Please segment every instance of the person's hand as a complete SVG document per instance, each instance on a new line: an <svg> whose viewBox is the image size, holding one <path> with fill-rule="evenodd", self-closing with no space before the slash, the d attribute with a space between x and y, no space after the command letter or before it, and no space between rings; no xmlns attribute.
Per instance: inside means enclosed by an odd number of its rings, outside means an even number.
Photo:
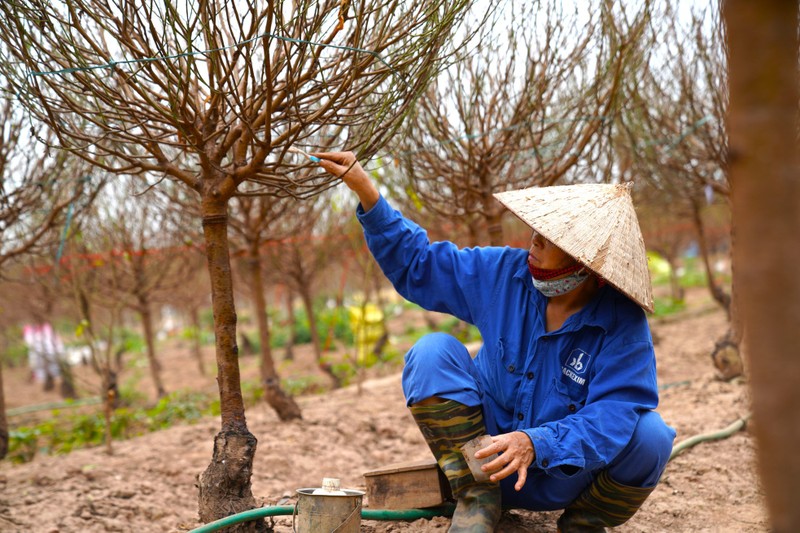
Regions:
<svg viewBox="0 0 800 533"><path fill-rule="evenodd" d="M535 457L534 447L528 435L520 431L516 431L492 437L492 444L476 452L474 458L481 459L502 451L499 457L481 467L484 472L491 473L490 481L497 482L509 476L514 472L518 472L518 480L515 486L515 491L520 491L526 482L528 468L532 463Z"/></svg>
<svg viewBox="0 0 800 533"><path fill-rule="evenodd" d="M347 186L357 194L365 212L370 210L377 202L379 198L379 192L352 152L324 152L311 154L320 159L319 165L328 172L342 179Z"/></svg>

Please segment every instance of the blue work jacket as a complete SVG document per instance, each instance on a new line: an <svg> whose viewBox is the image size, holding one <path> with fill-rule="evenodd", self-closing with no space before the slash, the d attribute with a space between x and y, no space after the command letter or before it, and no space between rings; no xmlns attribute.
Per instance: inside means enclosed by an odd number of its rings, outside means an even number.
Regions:
<svg viewBox="0 0 800 533"><path fill-rule="evenodd" d="M523 431L531 438L535 452L534 466L555 477L569 477L578 469L592 471L606 467L629 442L641 412L656 408L658 401L655 356L649 328L643 309L609 285L604 285L585 307L567 319L560 329L547 333L545 323L547 298L534 288L527 266L528 250L505 247L459 248L451 242L430 243L424 230L395 210L383 198L366 214L360 204L357 211L369 249L400 295L428 310L447 313L478 327L484 344L475 358L485 396L483 406L491 410L500 433Z"/></svg>

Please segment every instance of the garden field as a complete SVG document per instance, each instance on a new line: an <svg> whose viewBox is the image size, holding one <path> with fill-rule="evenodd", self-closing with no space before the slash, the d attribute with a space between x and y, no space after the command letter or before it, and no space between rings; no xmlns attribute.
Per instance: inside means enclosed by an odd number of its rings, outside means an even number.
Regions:
<svg viewBox="0 0 800 533"><path fill-rule="evenodd" d="M169 391L192 390L130 415L129 432L136 430L142 435L114 442L112 456L102 447L84 447L65 454L48 455L39 450L28 463L15 464L8 460L0 464L0 530L11 532L179 532L198 527L196 478L207 466L219 420L213 415L214 377L200 375L187 347L178 340L162 342L160 353L165 384ZM344 488L365 489L364 472L398 461L428 457L428 450L403 403L397 356L368 369L361 387L354 383L337 391L326 390L325 376L318 374L309 346L295 346L295 361L278 361L279 373L294 387L304 420L283 424L253 390L258 372L255 356L241 358L246 395L249 399L248 426L259 441L252 481L254 495L262 505L292 505L297 488L319 486L322 477L339 477ZM670 463L660 485L633 520L614 531L629 532L766 532L767 520L754 462L754 439L746 429L723 440L701 443L678 456ZM678 432L676 443L694 435L720 429L749 414L747 384L743 381L724 382L717 379L709 356L714 340L724 332L725 318L702 289L690 290L684 311L652 320L662 391L659 412ZM10 409L58 399L25 380L20 368L6 371L6 394ZM505 512L498 531L554 531L557 513ZM445 518L407 522L362 521L362 532L446 531L449 521ZM407 310L389 321L393 351L402 352L409 340L403 333L422 327L424 320L419 311ZM86 418L98 406L84 406L58 411L56 419L80 416L69 411L83 410ZM273 531L291 532L291 517L276 517ZM207 360L211 363L213 347L205 347ZM131 371L131 375L146 379L146 372Z"/></svg>

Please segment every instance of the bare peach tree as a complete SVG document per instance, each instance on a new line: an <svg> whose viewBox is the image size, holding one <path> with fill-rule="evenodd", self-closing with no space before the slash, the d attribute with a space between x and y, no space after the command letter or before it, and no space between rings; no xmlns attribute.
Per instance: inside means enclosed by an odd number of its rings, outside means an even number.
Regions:
<svg viewBox="0 0 800 533"><path fill-rule="evenodd" d="M412 114L403 136L399 136L394 155L408 181L407 207L431 211L443 219L481 228L472 232L477 238L493 245L504 244L501 219L505 211L492 196L494 192L537 185L552 185L578 164L598 138L605 124L618 108L617 89L628 67L628 51L641 32L647 7L627 25L605 2L590 2L580 12L570 11L558 1L535 3L508 3L500 19L483 27L478 51L432 83Z"/></svg>
<svg viewBox="0 0 800 533"><path fill-rule="evenodd" d="M191 251L184 246L182 228L182 213L171 206L165 196L152 191L139 191L134 187L138 181L120 180L111 186L106 187L104 201L98 202L92 227L84 230L93 234L99 251L104 254L104 263L114 271L114 286L117 301L124 301L126 308L138 314L142 327L151 378L158 398L164 397L167 393L161 374L161 365L156 350L156 328L159 308L172 300L176 288L186 280L191 262Z"/></svg>
<svg viewBox="0 0 800 533"><path fill-rule="evenodd" d="M45 142L39 142L53 134L41 123L29 123L7 87L3 87L0 103L0 201L0 276L4 276L6 267L12 262L47 248L57 248L65 230L64 226L90 204L99 182L84 175L85 167L68 154L48 150ZM8 448L8 428L5 414L2 381L2 366L0 362L0 458L4 457ZM56 255L47 258L51 265L59 261Z"/></svg>
<svg viewBox="0 0 800 533"><path fill-rule="evenodd" d="M742 333L737 320L732 291L727 290L712 267L707 210L718 208L727 209L730 193L727 171L727 134L723 118L727 111L727 74L724 43L725 35L717 6L697 7L687 16L679 13L675 2L662 2L663 11L656 16L649 41L653 44L643 54L643 68L624 84L628 102L627 113L619 123L616 154L643 184L657 193L645 195L652 205L667 209L670 214L690 221L712 297L728 313L730 328L716 343L712 359L724 379L734 377L743 371L739 349Z"/></svg>
<svg viewBox="0 0 800 533"><path fill-rule="evenodd" d="M289 236L266 249L269 261L279 281L283 282L291 291L299 296L308 319L312 346L318 367L330 377L336 389L343 385L341 377L336 374L331 363L323 357L323 347L314 306L314 295L319 285L322 275L330 272L329 265L333 262L333 258L341 253L344 240L341 235L343 223L342 212L329 208L330 193L299 203L294 207L294 220L284 227Z"/></svg>
<svg viewBox="0 0 800 533"><path fill-rule="evenodd" d="M271 340L271 329L267 312L266 287L264 272L268 255L265 250L271 241L288 237L292 233L287 227L287 221L290 226L299 218L297 213L292 207L297 202L292 199L260 196L249 196L235 198L233 210L234 215L230 221L234 246L239 248L245 259L248 293L253 303L258 329L260 349L260 376L264 388L266 401L275 411L281 420L292 420L302 418L301 410L295 401L282 388L272 355Z"/></svg>
<svg viewBox="0 0 800 533"><path fill-rule="evenodd" d="M256 506L249 483L257 439L247 429L237 360L236 321L227 233L229 200L235 196L259 194L306 197L336 185L338 180L315 171L297 179L298 164L283 157L290 146L323 149L347 147L367 157L381 147L399 126L408 109L457 46L452 36L471 0L349 2L300 0L294 2L217 0L136 3L125 0L67 0L56 3L33 0L16 0L0 4L0 38L9 49L1 70L34 118L54 128L61 147L111 172L178 181L196 192L200 208L212 290L222 428L216 437L212 462L199 479L200 519L205 522ZM264 528L262 521L242 528Z"/></svg>
<svg viewBox="0 0 800 533"><path fill-rule="evenodd" d="M65 242L64 255L53 272L57 280L56 288L61 299L68 300L79 324L75 336L84 342L89 352L88 362L99 379L98 391L104 407L105 424L105 444L108 455L113 453L111 423L114 411L120 404L119 378L123 370L123 350L119 335L124 310L130 303L130 294L123 290L123 275L115 262L116 258L102 232L98 231L97 212L108 199L101 194L73 229L72 234Z"/></svg>

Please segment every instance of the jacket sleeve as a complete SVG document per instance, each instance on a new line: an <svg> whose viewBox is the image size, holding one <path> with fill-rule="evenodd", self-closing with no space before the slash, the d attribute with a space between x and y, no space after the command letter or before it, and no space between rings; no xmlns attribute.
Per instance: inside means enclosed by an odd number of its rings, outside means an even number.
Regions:
<svg viewBox="0 0 800 533"><path fill-rule="evenodd" d="M534 428L522 430L531 438L536 454L534 465L555 477L565 478L579 470L604 468L621 452L631 439L640 415L643 411L655 409L658 403L655 356L644 312L637 308L638 315L629 316L616 324L617 331L610 334L597 360L588 387L585 405L576 412Z"/></svg>
<svg viewBox="0 0 800 533"><path fill-rule="evenodd" d="M497 272L502 262L509 262L510 248L469 248L461 250L451 242L430 243L426 232L414 222L405 218L382 197L366 214L359 204L357 215L363 227L367 245L386 276L402 296L428 310L447 313L472 324L479 324L485 309L489 307L491 298L498 276L487 274Z"/></svg>

